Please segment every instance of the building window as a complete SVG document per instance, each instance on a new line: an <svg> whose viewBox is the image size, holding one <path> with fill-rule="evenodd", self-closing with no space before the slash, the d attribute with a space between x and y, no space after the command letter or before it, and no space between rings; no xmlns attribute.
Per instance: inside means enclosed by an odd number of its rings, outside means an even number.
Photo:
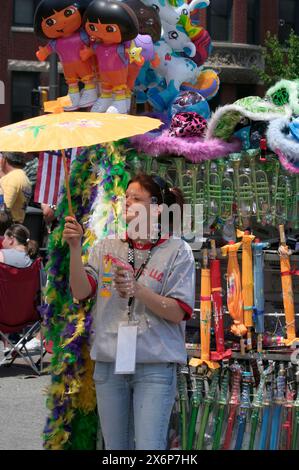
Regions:
<svg viewBox="0 0 299 470"><path fill-rule="evenodd" d="M33 21L35 10L40 0L14 0L13 17L13 25L21 27L33 27Z"/></svg>
<svg viewBox="0 0 299 470"><path fill-rule="evenodd" d="M17 122L21 120L33 117L35 114L32 104L31 99L31 92L39 86L40 74L31 72L12 72L12 117L12 122Z"/></svg>
<svg viewBox="0 0 299 470"><path fill-rule="evenodd" d="M259 28L260 20L260 0L247 0L248 7L247 16L247 43L250 44L259 44L260 42L260 26Z"/></svg>
<svg viewBox="0 0 299 470"><path fill-rule="evenodd" d="M299 5L298 0L280 0L279 5L279 40L284 43L289 37L291 30L292 30L297 34L299 34Z"/></svg>
<svg viewBox="0 0 299 470"><path fill-rule="evenodd" d="M210 34L213 41L231 41L232 37L232 8L233 0L213 0L207 10L208 18L208 30Z"/></svg>

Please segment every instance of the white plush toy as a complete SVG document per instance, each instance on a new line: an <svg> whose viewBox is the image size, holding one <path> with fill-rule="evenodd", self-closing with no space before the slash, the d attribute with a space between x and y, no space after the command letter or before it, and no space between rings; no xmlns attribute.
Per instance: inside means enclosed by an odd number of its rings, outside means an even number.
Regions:
<svg viewBox="0 0 299 470"><path fill-rule="evenodd" d="M166 22L162 21L162 37L171 48L176 52L183 52L186 56L190 57L194 57L196 53L196 48L194 44L184 30L183 26L179 25L172 25Z"/></svg>
<svg viewBox="0 0 299 470"><path fill-rule="evenodd" d="M190 14L193 10L205 8L209 6L211 0L193 0L188 4L183 1L185 0L173 0L171 4L168 0L143 0L144 3L149 6L152 6L157 9L160 15L161 21L163 21L173 25L177 23L182 15L190 16Z"/></svg>

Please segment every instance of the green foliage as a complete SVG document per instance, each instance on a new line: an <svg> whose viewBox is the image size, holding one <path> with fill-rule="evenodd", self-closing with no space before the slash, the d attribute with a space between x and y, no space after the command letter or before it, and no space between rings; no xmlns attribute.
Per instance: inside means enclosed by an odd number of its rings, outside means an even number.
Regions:
<svg viewBox="0 0 299 470"><path fill-rule="evenodd" d="M291 31L289 38L284 44L281 44L276 36L271 36L271 32L268 32L265 42L265 48L262 53L265 64L265 71L255 68L255 69L260 78L266 86L271 86L282 79L293 80L299 78L299 36L294 33L294 31Z"/></svg>

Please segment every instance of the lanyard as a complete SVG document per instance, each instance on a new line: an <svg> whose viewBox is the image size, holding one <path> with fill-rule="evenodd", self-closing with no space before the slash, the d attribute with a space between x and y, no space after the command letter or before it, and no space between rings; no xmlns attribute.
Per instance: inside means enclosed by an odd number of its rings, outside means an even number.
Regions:
<svg viewBox="0 0 299 470"><path fill-rule="evenodd" d="M134 276L136 281L139 279L145 268L150 260L152 255L152 251L157 245L160 239L160 237L156 242L156 243L152 245L145 260L144 261L141 265L137 272ZM135 264L135 254L133 245L131 240L129 240L128 256L128 260L129 264L133 267L134 270ZM130 316L132 303L133 303L134 297L130 297L128 301L128 316Z"/></svg>

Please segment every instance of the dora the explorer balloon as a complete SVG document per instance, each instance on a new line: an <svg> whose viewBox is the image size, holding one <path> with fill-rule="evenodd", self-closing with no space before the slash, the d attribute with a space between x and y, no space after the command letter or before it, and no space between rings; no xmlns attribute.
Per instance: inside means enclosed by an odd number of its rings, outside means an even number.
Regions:
<svg viewBox="0 0 299 470"><path fill-rule="evenodd" d="M90 2L86 0L42 0L38 5L35 12L34 23L35 32L39 37L50 40L46 46L40 47L36 54L37 58L41 61L46 60L48 56L55 51L58 55L63 68L65 79L68 85L68 90L72 105L66 110L74 110L83 107L88 107L93 105L97 98L96 79L95 69L91 59L85 61L81 60L80 54L80 50L89 43L89 39L82 27L82 19L86 4ZM79 91L79 81L85 86L81 91Z"/></svg>
<svg viewBox="0 0 299 470"><path fill-rule="evenodd" d="M92 48L86 48L81 54L82 59L89 59L92 54L96 54L99 71L100 81L100 96L90 111L97 112L127 113L131 93L128 87L128 74L130 60L142 60L141 53L141 48L137 48L132 52L132 41L138 34L139 27L137 18L132 9L123 3L115 1L95 0L88 7L85 12L83 21L85 25L85 29L93 44Z"/></svg>

